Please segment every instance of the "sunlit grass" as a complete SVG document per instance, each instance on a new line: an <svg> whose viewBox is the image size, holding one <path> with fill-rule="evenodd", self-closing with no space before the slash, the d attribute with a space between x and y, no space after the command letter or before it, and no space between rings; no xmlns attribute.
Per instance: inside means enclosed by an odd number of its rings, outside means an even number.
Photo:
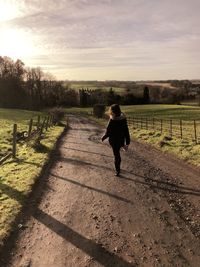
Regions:
<svg viewBox="0 0 200 267"><path fill-rule="evenodd" d="M175 155L184 160L197 166L200 166L200 144L197 144L191 140L192 141L186 140L182 140L175 137L172 138L164 133L162 134L159 132L155 131L136 129L132 129L134 128L130 127L130 131L132 138L148 143L165 152L174 154Z"/></svg>
<svg viewBox="0 0 200 267"><path fill-rule="evenodd" d="M196 107L179 105L135 105L133 106L122 106L122 111L129 116L145 117L164 118L180 119L185 120L192 120L197 119L195 120L200 120L200 107Z"/></svg>

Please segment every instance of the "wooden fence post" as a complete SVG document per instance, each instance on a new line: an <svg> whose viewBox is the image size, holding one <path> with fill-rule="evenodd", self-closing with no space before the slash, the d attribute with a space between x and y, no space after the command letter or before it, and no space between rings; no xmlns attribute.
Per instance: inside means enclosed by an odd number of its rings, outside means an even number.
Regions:
<svg viewBox="0 0 200 267"><path fill-rule="evenodd" d="M48 130L49 122L49 117L48 115L46 122L46 127L45 125L46 132Z"/></svg>
<svg viewBox="0 0 200 267"><path fill-rule="evenodd" d="M49 129L51 126L51 115L49 115Z"/></svg>
<svg viewBox="0 0 200 267"><path fill-rule="evenodd" d="M33 119L30 119L29 125L28 136L29 137L30 137L32 129L33 121Z"/></svg>
<svg viewBox="0 0 200 267"><path fill-rule="evenodd" d="M173 133L171 132L173 131L172 128L172 119L170 119L170 134L171 138Z"/></svg>
<svg viewBox="0 0 200 267"><path fill-rule="evenodd" d="M196 120L194 120L194 130L195 142L197 145L197 135L196 124Z"/></svg>
<svg viewBox="0 0 200 267"><path fill-rule="evenodd" d="M39 130L40 126L40 115L38 115L37 122L37 130Z"/></svg>
<svg viewBox="0 0 200 267"><path fill-rule="evenodd" d="M16 158L16 146L17 138L16 140L17 130L17 124L14 124L13 127L13 142L12 153L12 157L15 158Z"/></svg>
<svg viewBox="0 0 200 267"><path fill-rule="evenodd" d="M46 117L45 117L41 126L40 131L40 137L42 135L43 131L45 125Z"/></svg>
<svg viewBox="0 0 200 267"><path fill-rule="evenodd" d="M180 120L180 132L181 140L183 138L183 134L181 133L183 133L182 128L182 120Z"/></svg>

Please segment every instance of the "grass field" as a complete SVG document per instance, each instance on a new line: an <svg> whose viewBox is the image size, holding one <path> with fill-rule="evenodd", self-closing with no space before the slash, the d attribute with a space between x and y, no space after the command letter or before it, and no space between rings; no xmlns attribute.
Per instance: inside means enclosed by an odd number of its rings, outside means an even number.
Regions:
<svg viewBox="0 0 200 267"><path fill-rule="evenodd" d="M19 146L18 144L17 153L17 160L9 160L0 165L0 248L3 242L3 239L7 236L11 229L12 224L27 199L27 197L31 190L33 185L40 173L43 165L48 159L50 151L52 150L57 139L63 131L63 127L56 126L51 128L45 133L45 137L41 140L42 149L37 151L31 146L26 144ZM17 123L21 129L27 129L27 125L30 118L40 114L40 113L21 110L0 109L0 121L2 126L0 132L0 140L1 150L3 146L3 152L9 145L8 135L10 137L13 123Z"/></svg>
<svg viewBox="0 0 200 267"><path fill-rule="evenodd" d="M137 116L161 118L168 118L177 119L188 120L192 120L197 119L195 120L200 120L200 107L196 107L177 105L137 105L133 106L122 106L122 111L129 116Z"/></svg>
<svg viewBox="0 0 200 267"><path fill-rule="evenodd" d="M194 131L193 124L193 120L197 120L197 134L200 138L200 107L196 107L177 105L135 105L133 106L121 106L122 112L124 112L127 116L144 117L160 119L160 118L178 120L186 120L185 122L183 121L183 135L187 135L182 140L179 138L173 136L173 139L169 138L169 131L165 131L165 127L162 134L157 130L153 131L152 129L150 130L140 129L140 127L136 128L130 127L130 130L132 138L136 138L142 142L146 142L160 149L165 152L172 153L181 158L198 166L200 166L200 144L195 144L192 140L192 136ZM86 115L91 114L92 108L74 108L70 109L67 109L67 112ZM94 119L103 125L106 125L106 120L98 119ZM90 115L88 116L93 119L95 118ZM178 124L176 131L179 131Z"/></svg>

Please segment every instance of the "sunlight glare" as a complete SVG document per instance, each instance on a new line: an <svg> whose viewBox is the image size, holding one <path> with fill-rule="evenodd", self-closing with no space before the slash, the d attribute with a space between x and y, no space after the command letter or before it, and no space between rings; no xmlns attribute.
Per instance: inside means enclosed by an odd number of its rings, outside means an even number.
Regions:
<svg viewBox="0 0 200 267"><path fill-rule="evenodd" d="M12 58L15 59L19 58L23 60L25 58L34 55L36 51L31 40L31 36L26 32L22 30L10 28L5 27L4 29L0 28L0 34L1 38L0 47L0 55L3 56L7 56Z"/></svg>
<svg viewBox="0 0 200 267"><path fill-rule="evenodd" d="M15 4L11 2L9 4L9 2L4 0L0 0L0 22L10 20L20 15L19 9L17 8L16 4Z"/></svg>

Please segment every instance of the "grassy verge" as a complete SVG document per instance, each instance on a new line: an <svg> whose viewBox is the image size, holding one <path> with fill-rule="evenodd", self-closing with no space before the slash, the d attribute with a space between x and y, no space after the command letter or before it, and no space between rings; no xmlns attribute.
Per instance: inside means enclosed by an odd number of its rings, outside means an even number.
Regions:
<svg viewBox="0 0 200 267"><path fill-rule="evenodd" d="M200 144L196 144L192 142L193 126L193 120L200 120L200 107L195 107L179 105L141 105L139 106L125 106L123 110L129 116L139 116L143 117L156 118L162 118L166 119L169 118L177 120L179 119L187 121L184 122L184 130L185 140L174 137L172 139L169 137L169 133L165 133L161 134L160 132L156 131L141 129L134 129L130 127L131 136L139 140L139 141L148 143L165 152L171 153L182 159L183 159L197 166L200 166ZM199 137L199 121L198 123L197 132ZM176 131L179 131L178 125Z"/></svg>
<svg viewBox="0 0 200 267"><path fill-rule="evenodd" d="M53 149L56 142L58 138L61 134L65 128L56 126L51 128L45 133L45 137L41 140L42 148L40 151L37 151L31 147L26 144L18 147L17 156L17 160L11 160L6 162L0 166L0 245L2 245L5 237L7 237L11 229L12 225L27 199L28 196L32 189L32 187L39 176L41 172L42 168L49 158L50 153Z"/></svg>
<svg viewBox="0 0 200 267"><path fill-rule="evenodd" d="M130 127L130 132L132 137L140 141L140 142L144 142L154 146L155 147L165 152L173 154L182 159L188 162L200 167L200 144L195 144L195 143L191 141L191 142L188 141L175 138L173 136L172 140L168 135L162 134L159 132L150 131L146 130L134 129Z"/></svg>

